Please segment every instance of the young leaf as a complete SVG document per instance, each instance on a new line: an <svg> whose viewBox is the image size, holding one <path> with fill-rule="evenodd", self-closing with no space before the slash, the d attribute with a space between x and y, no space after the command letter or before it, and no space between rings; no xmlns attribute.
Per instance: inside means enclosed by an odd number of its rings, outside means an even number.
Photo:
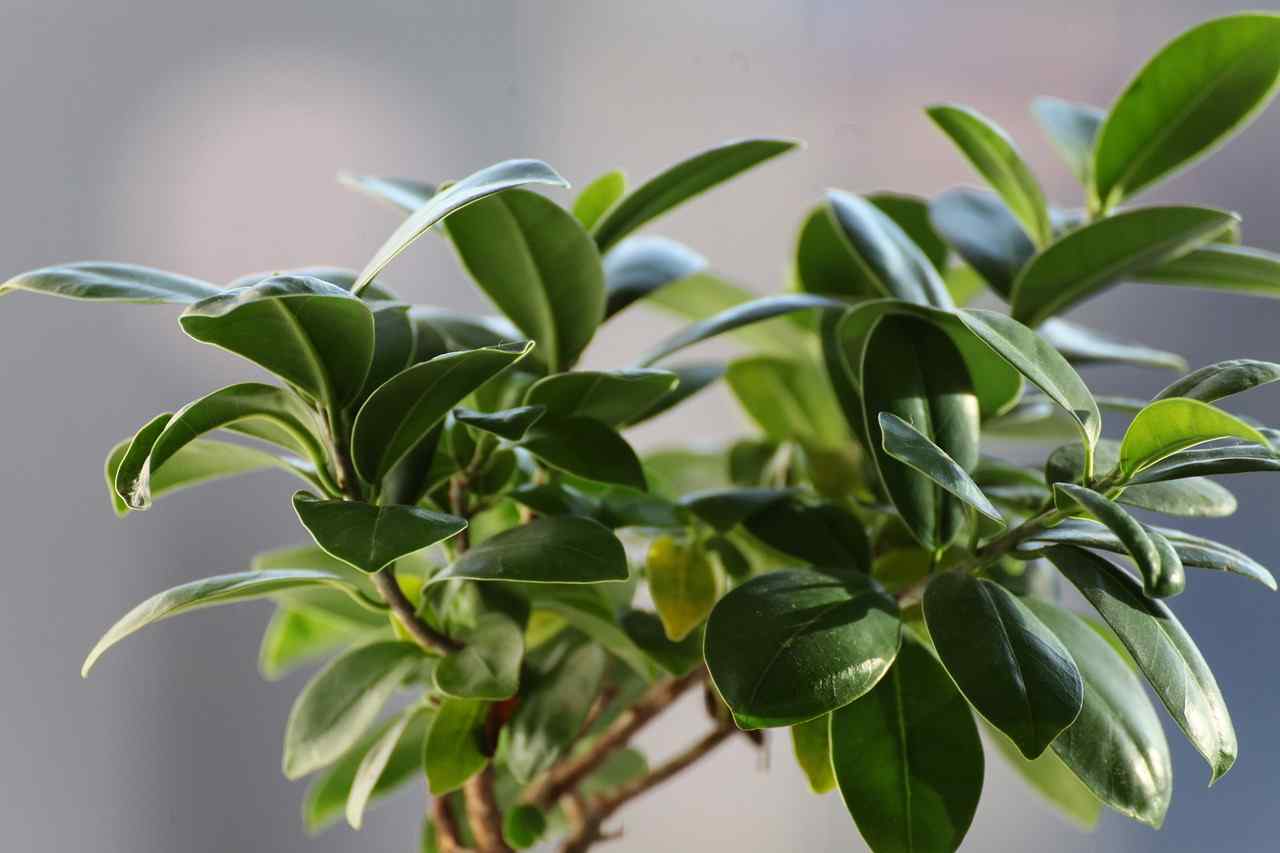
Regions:
<svg viewBox="0 0 1280 853"><path fill-rule="evenodd" d="M595 225L594 238L602 255L632 231L684 202L758 164L790 150L798 144L792 140L770 139L745 139L727 143L698 154L671 167L644 183L614 205Z"/></svg>
<svg viewBox="0 0 1280 853"><path fill-rule="evenodd" d="M488 761L484 725L490 703L478 700L448 697L442 701L425 739L422 759L430 793L437 797L458 789L469 779L484 768Z"/></svg>
<svg viewBox="0 0 1280 853"><path fill-rule="evenodd" d="M663 237L642 235L626 239L605 257L603 265L607 295L605 318L611 317L634 302L677 282L686 280L705 270L708 264L705 258L682 244Z"/></svg>
<svg viewBox="0 0 1280 853"><path fill-rule="evenodd" d="M1213 406L1194 399L1173 397L1159 400L1150 404L1137 414L1127 429L1121 444L1119 466L1126 478L1178 451L1216 439L1236 438L1268 448L1270 444L1263 435L1243 421Z"/></svg>
<svg viewBox="0 0 1280 853"><path fill-rule="evenodd" d="M576 197L572 206L572 212L584 228L590 231L607 211L625 194L627 186L626 175L620 170L612 170L601 175L585 186Z"/></svg>
<svg viewBox="0 0 1280 853"><path fill-rule="evenodd" d="M295 779L330 764L355 744L374 721L381 709L423 658L421 649L411 643L384 641L356 648L334 660L309 682L295 701L286 726L283 767L286 778Z"/></svg>
<svg viewBox="0 0 1280 853"><path fill-rule="evenodd" d="M796 724L790 728L794 754L799 765L804 773L814 794L823 794L835 789L836 783L830 749L830 724L829 715L823 715L808 721Z"/></svg>
<svg viewBox="0 0 1280 853"><path fill-rule="evenodd" d="M996 523L1004 525L1004 518L969 475L965 469L912 425L891 412L880 412L879 420L883 449L890 456L924 475L934 483Z"/></svg>
<svg viewBox="0 0 1280 853"><path fill-rule="evenodd" d="M372 575L398 559L456 535L468 526L465 519L412 506L396 505L376 505L350 500L324 500L301 490L293 495L293 506L302 524L326 552L359 570Z"/></svg>
<svg viewBox="0 0 1280 853"><path fill-rule="evenodd" d="M399 714L387 729L379 735L362 759L356 770L350 787L345 809L346 818L352 828L361 829L364 812L375 793L378 785L395 757L403 738L420 745L424 721L432 716L424 707L413 707ZM416 740L410 735L411 727L418 729Z"/></svg>
<svg viewBox="0 0 1280 853"><path fill-rule="evenodd" d="M1053 752L1096 797L1117 811L1157 828L1162 824L1172 793L1172 769L1168 745L1155 711L1130 665L1112 648L1110 641L1079 617L1043 600L1025 599L1025 604L1057 637L1075 659L1084 681L1084 704L1075 722L1052 743Z"/></svg>
<svg viewBox="0 0 1280 853"><path fill-rule="evenodd" d="M648 489L642 465L633 448L615 429L595 419L586 417L547 417L539 420L521 440L520 445L549 466L591 481L618 485L641 491Z"/></svg>
<svg viewBox="0 0 1280 853"><path fill-rule="evenodd" d="M1054 489L1059 509L1070 510L1077 503L1111 530L1122 543L1142 574L1145 593L1156 598L1172 597L1182 592L1185 582L1182 563L1167 541L1157 532L1140 523L1121 507L1103 495L1085 487L1069 483L1056 483Z"/></svg>
<svg viewBox="0 0 1280 853"><path fill-rule="evenodd" d="M1211 241L1239 217L1233 214L1213 209L1184 206L1135 208L1094 222L1068 233L1037 254L1021 271L1014 285L1011 297L1012 317L1026 324L1034 326L1129 276L1183 254Z"/></svg>
<svg viewBox="0 0 1280 853"><path fill-rule="evenodd" d="M928 630L944 666L970 703L988 720L1011 739L1027 759L1038 757L1076 718L1083 702L1084 686L1072 656L1044 624L1016 598L994 582L952 572L941 572L929 582L922 602Z"/></svg>
<svg viewBox="0 0 1280 853"><path fill-rule="evenodd" d="M1212 364L1187 374L1164 388L1152 400L1157 400L1176 397L1189 398L1208 403L1224 397L1243 392L1262 385L1280 381L1280 364L1252 359L1233 359Z"/></svg>
<svg viewBox="0 0 1280 853"><path fill-rule="evenodd" d="M542 406L551 415L559 417L588 417L615 427L625 423L649 409L674 388L678 380L674 373L664 370L633 369L608 371L577 371L552 375L535 382L526 392L524 404Z"/></svg>
<svg viewBox="0 0 1280 853"><path fill-rule="evenodd" d="M648 586L667 638L673 642L681 641L702 624L714 606L720 592L720 581L711 562L700 548L678 543L669 536L661 536L654 539L649 548L645 564Z"/></svg>
<svg viewBox="0 0 1280 853"><path fill-rule="evenodd" d="M753 577L723 597L709 616L704 643L704 654L713 682L741 728L778 727L802 722L846 705L872 689L893 663L902 636L896 603L865 575L850 573L838 577L809 570L784 570Z"/></svg>
<svg viewBox="0 0 1280 853"><path fill-rule="evenodd" d="M1218 147L1259 113L1273 96L1280 72L1280 16L1254 13L1229 16L1209 21L1182 34L1157 53L1130 83L1109 112L1095 146L1092 172L1093 196L1105 211L1144 187L1184 167Z"/></svg>
<svg viewBox="0 0 1280 853"><path fill-rule="evenodd" d="M1255 248L1214 243L1134 274L1139 280L1150 283L1184 286L1203 289L1247 293L1262 296L1280 296L1280 256Z"/></svg>
<svg viewBox="0 0 1280 853"><path fill-rule="evenodd" d="M89 653L80 672L84 677L103 653L124 638L146 626L194 609L266 597L291 588L327 585L347 589L354 589L336 575L325 572L305 570L277 569L266 571L251 571L215 576L184 584L153 596L132 609L106 632Z"/></svg>
<svg viewBox="0 0 1280 853"><path fill-rule="evenodd" d="M860 276L855 293L898 298L908 302L942 308L952 308L950 296L939 274L930 261L896 222L867 200L839 191L829 191L827 201L834 223L850 248Z"/></svg>
<svg viewBox="0 0 1280 853"><path fill-rule="evenodd" d="M958 536L965 520L964 505L936 486L931 479L888 453L882 440L880 413L889 412L912 424L963 469L973 468L978 458L979 409L970 377L960 354L947 335L930 324L905 316L887 316L876 325L868 340L861 364L861 385L867 432L880 478L896 509L913 535L927 549L943 548Z"/></svg>
<svg viewBox="0 0 1280 853"><path fill-rule="evenodd" d="M367 305L343 289L317 278L301 276L278 276L247 287L226 291L190 305L179 318L183 329L192 338L236 353L286 380L325 406L338 407L352 400L360 392L370 368L374 344L374 320Z"/></svg>
<svg viewBox="0 0 1280 853"><path fill-rule="evenodd" d="M504 613L493 611L481 615L475 628L468 637L464 647L447 654L434 669L434 682L437 689L447 695L461 698L495 700L507 699L515 694L519 684L520 667L524 654L524 633L520 625Z"/></svg>
<svg viewBox="0 0 1280 853"><path fill-rule="evenodd" d="M980 797L984 772L983 752L976 725L966 703L938 662L917 641L905 640L892 668L869 694L831 714L830 735L833 769L844 801L869 849L880 852L951 853L958 849L970 825Z"/></svg>
<svg viewBox="0 0 1280 853"><path fill-rule="evenodd" d="M549 671L542 671L508 725L507 758L508 767L517 780L526 782L547 769L559 758L578 735L597 695L605 672L607 657L602 646L584 643L563 656Z"/></svg>
<svg viewBox="0 0 1280 853"><path fill-rule="evenodd" d="M474 391L509 366L525 357L534 348L532 343L452 352L410 367L380 386L362 405L355 419L352 434L352 456L357 472L367 481L377 483L412 451L451 410Z"/></svg>
<svg viewBox="0 0 1280 853"><path fill-rule="evenodd" d="M1113 629L1181 729L1209 763L1212 770L1211 783L1227 772L1235 761L1238 745L1226 706L1213 675L1192 640L1165 605L1145 596L1134 581L1103 558L1070 546L1052 546L1046 555L1086 598Z"/></svg>
<svg viewBox="0 0 1280 853"><path fill-rule="evenodd" d="M1031 171L1010 139L1001 129L974 111L959 106L939 105L926 109L927 114L955 143L974 167L998 193L1035 243L1042 246L1052 241L1053 231L1043 192Z"/></svg>
<svg viewBox="0 0 1280 853"><path fill-rule="evenodd" d="M508 160L480 170L437 193L403 222L381 247L361 272L351 289L358 296L386 266L392 260L436 224L452 213L480 199L506 189L531 184L541 184L568 187L568 183L547 164L536 160Z"/></svg>
<svg viewBox="0 0 1280 853"><path fill-rule="evenodd" d="M571 368L604 318L604 276L598 253L588 234L570 214L548 199L530 191L514 189L477 201L450 216L447 230L467 271L501 311L529 338L537 342L539 355L553 371Z"/></svg>
<svg viewBox="0 0 1280 853"><path fill-rule="evenodd" d="M1055 317L1043 322L1039 330L1042 337L1072 364L1078 366L1107 365L1125 365L1166 369L1181 372L1187 369L1186 361L1179 354L1153 349L1140 344L1117 341L1085 327Z"/></svg>
<svg viewBox="0 0 1280 853"><path fill-rule="evenodd" d="M1021 269L1035 255L1035 245L1006 206L993 193L961 187L948 190L937 197L929 204L930 219L934 227L967 264L977 271L991 288L1007 300L1011 297L1014 283Z"/></svg>
<svg viewBox="0 0 1280 853"><path fill-rule="evenodd" d="M117 302L190 304L224 292L219 287L190 277L135 265L104 262L82 262L48 267L24 273L0 284L0 296L19 290L75 299Z"/></svg>
<svg viewBox="0 0 1280 853"><path fill-rule="evenodd" d="M576 516L542 517L498 534L471 548L452 564L431 578L432 583L451 578L465 578L484 581L520 581L536 583L591 583L626 580L629 575L626 557L622 544L613 533L597 522Z"/></svg>
<svg viewBox="0 0 1280 853"><path fill-rule="evenodd" d="M1031 112L1046 134L1052 144L1082 185L1089 186L1095 139L1107 115L1104 111L1092 106L1051 97L1042 96L1034 99L1031 105Z"/></svg>

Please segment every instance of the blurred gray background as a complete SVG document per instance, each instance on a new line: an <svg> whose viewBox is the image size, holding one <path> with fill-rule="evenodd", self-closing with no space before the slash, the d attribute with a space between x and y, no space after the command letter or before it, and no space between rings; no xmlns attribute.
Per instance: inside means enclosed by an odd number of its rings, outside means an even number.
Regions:
<svg viewBox="0 0 1280 853"><path fill-rule="evenodd" d="M236 0L205 4L167 0L0 0L0 277L57 261L123 259L224 281L246 271L324 262L359 267L395 225L395 214L337 186L338 169L442 180L515 155L545 158L578 185L617 165L639 180L693 150L748 133L799 136L809 144L668 217L652 229L692 243L722 272L762 292L782 286L797 222L826 187L932 193L975 177L920 111L933 100L963 101L994 118L1013 134L1059 203L1075 204L1079 193L1032 123L1026 103L1042 93L1107 104L1151 51L1191 24L1231 10L1233 3L1175 0L976 3L807 0L636 3ZM112 517L99 473L106 449L149 417L245 375L234 358L185 340L169 307L90 306L17 294L0 304L0 471L4 576L0 605L0 819L7 851L184 852L414 850L423 792L415 787L378 808L360 836L342 827L308 840L297 817L303 788L279 772L280 731L303 675L266 685L254 668L266 605L206 611L148 630L105 659L88 682L76 674L83 654L108 623L143 597L185 580L240 568L254 551L300 540L283 481L270 475L204 487L121 522ZM1091 837L1062 824L991 756L984 797L967 850L1273 851L1280 706L1272 660L1280 638L1280 598L1235 578L1199 575L1176 607L1222 680L1243 745L1237 768L1210 791L1206 766L1170 727L1177 778L1173 808L1161 834L1109 815ZM838 851L863 849L837 795L814 797L805 790L784 737L775 737L767 772L744 743L733 743L700 768L625 812L619 850ZM1177 291L1153 303L1151 290L1131 285L1083 307L1076 316L1101 328L1184 351L1195 365L1231 356L1280 357L1277 302ZM1280 209L1275 192L1280 113L1274 109L1216 157L1143 198L1192 200L1242 211L1248 243L1280 249ZM392 265L387 277L408 298L463 309L483 308L441 243L426 239ZM1235 479L1244 509L1232 519L1193 526L1265 559L1277 556L1275 492L1253 477ZM723 438L742 426L722 393L646 430L642 443ZM592 364L622 366L671 321L637 312L612 325L591 353ZM643 740L654 757L692 738L702 725L698 709L685 706ZM1154 392L1169 377L1135 369L1089 377L1098 391ZM1278 392L1262 390L1239 403L1251 415L1280 423Z"/></svg>

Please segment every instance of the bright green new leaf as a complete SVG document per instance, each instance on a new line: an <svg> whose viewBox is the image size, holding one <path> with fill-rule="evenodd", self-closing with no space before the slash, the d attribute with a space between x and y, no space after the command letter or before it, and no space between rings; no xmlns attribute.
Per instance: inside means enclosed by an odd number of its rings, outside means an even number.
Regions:
<svg viewBox="0 0 1280 853"><path fill-rule="evenodd" d="M620 170L612 170L601 175L585 186L578 194L572 206L572 212L584 228L589 231L594 228L604 214L618 202L626 192L627 182L625 174Z"/></svg>
<svg viewBox="0 0 1280 853"><path fill-rule="evenodd" d="M374 505L358 501L321 499L301 490L293 495L293 506L301 522L322 549L356 569L371 574L379 571L396 560L456 535L467 527L467 521L462 518L413 506L395 505Z"/></svg>
<svg viewBox="0 0 1280 853"><path fill-rule="evenodd" d="M223 292L219 287L190 277L135 265L104 262L83 262L48 267L24 273L0 284L0 296L20 290L76 299L117 302L190 304Z"/></svg>
<svg viewBox="0 0 1280 853"><path fill-rule="evenodd" d="M452 564L431 578L432 583L451 578L465 578L484 581L520 581L536 583L591 583L626 580L629 575L626 557L622 544L614 534L598 522L575 516L541 517L527 524L498 534L471 548Z"/></svg>
<svg viewBox="0 0 1280 853"><path fill-rule="evenodd" d="M807 359L785 359L773 356L754 356L733 361L725 372L725 379L742 407L769 438L779 441L797 440L810 447L839 446L848 439L843 417L832 398L827 380L819 368Z"/></svg>
<svg viewBox="0 0 1280 853"><path fill-rule="evenodd" d="M489 703L479 700L446 697L441 703L425 739L422 759L430 793L435 796L441 796L462 787L465 782L483 769L488 762L488 751L485 742L484 722L489 708Z"/></svg>
<svg viewBox="0 0 1280 853"><path fill-rule="evenodd" d="M1213 406L1195 399L1174 397L1155 401L1139 412L1130 424L1121 443L1119 465L1123 474L1128 477L1178 451L1216 439L1237 438L1269 449L1270 444L1260 432L1238 418Z"/></svg>
<svg viewBox="0 0 1280 853"><path fill-rule="evenodd" d="M645 575L652 598L668 639L678 643L701 625L713 608L720 593L720 580L706 554L698 547L677 542L669 536L660 536L653 540L648 550L645 567Z"/></svg>
<svg viewBox="0 0 1280 853"><path fill-rule="evenodd" d="M893 413L885 411L879 414L879 424L884 451L895 459L911 467L994 522L1004 525L1004 518L962 466L913 426Z"/></svg>
<svg viewBox="0 0 1280 853"><path fill-rule="evenodd" d="M1106 117L1106 112L1087 104L1075 103L1053 97L1041 96L1032 101L1031 112L1057 151L1083 186L1089 186L1095 140Z"/></svg>
<svg viewBox="0 0 1280 853"><path fill-rule="evenodd" d="M294 670L357 640L367 629L333 617L325 611L282 604L277 607L264 633L259 651L259 671L266 680L277 681Z"/></svg>

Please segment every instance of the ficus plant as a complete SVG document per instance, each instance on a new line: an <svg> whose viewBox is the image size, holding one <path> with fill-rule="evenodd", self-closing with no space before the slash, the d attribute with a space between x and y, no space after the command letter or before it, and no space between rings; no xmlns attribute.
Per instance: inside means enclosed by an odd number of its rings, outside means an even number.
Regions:
<svg viewBox="0 0 1280 853"><path fill-rule="evenodd" d="M1280 379L1280 364L1240 358L1189 371L1179 355L1100 335L1058 315L1125 281L1280 295L1280 256L1240 245L1239 216L1194 205L1141 205L1138 194L1220 146L1268 103L1280 78L1280 16L1248 13L1209 22L1178 37L1146 64L1108 110L1039 98L1032 111L1084 190L1079 206L1053 207L1009 136L975 111L947 104L926 111L990 189L954 188L934 198L830 191L802 220L787 294L760 298L714 274L701 256L672 240L636 232L674 207L797 146L792 140L743 139L695 155L631 190L621 171L592 180L567 208L534 189L568 185L542 161L508 160L447 184L352 176L344 182L403 211L405 219L360 272L320 267L246 276L225 286L122 263L74 263L23 273L0 287L88 300L179 304L186 335L245 359L275 377L225 386L148 421L107 455L106 486L119 516L148 509L154 499L203 482L271 467L302 481L290 499L308 544L256 555L246 568L177 586L136 606L92 647L83 672L128 634L191 609L256 599L274 602L259 661L267 679L327 659L299 694L284 731L283 772L312 779L302 817L312 831L343 818L358 829L370 803L416 778L429 790L423 850L504 852L558 839L563 851L583 851L619 833L618 810L738 735L758 746L769 729L785 729L813 792L839 791L863 839L877 853L957 850L978 805L988 752L1009 762L1066 817L1090 827L1104 806L1158 828L1170 803L1172 767L1160 717L1143 682L1219 778L1236 760L1237 740L1216 678L1167 603L1212 570L1277 587L1266 568L1234 548L1172 527L1179 518L1227 516L1237 502L1212 476L1280 469L1279 432L1222 408L1221 399ZM758 430L720 449L674 448L640 456L624 435L723 379ZM478 317L406 300L383 279L394 258L432 230L502 314ZM586 347L637 302L693 320L634 365L579 369ZM653 764L630 743L662 711L691 690L703 691L709 722L688 746ZM1094 397L1077 369L1133 364L1182 374L1151 400ZM671 358L717 335L732 335L748 352L726 363ZM1015 438L1045 451L1043 465L1013 464L995 454ZM964 307L978 297L999 310Z"/></svg>

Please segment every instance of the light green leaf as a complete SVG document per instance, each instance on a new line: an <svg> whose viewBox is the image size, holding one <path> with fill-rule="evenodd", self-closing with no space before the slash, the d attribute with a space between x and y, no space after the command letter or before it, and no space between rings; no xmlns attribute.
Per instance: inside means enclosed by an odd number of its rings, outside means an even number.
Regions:
<svg viewBox="0 0 1280 853"><path fill-rule="evenodd" d="M496 535L473 547L447 568L432 577L433 583L450 578L465 578L484 581L520 581L538 583L591 583L626 580L629 575L626 557L622 544L613 533L597 522L576 516L541 517L531 522Z"/></svg>
<svg viewBox="0 0 1280 853"><path fill-rule="evenodd" d="M668 639L675 643L681 641L701 625L713 608L720 593L720 580L705 552L696 546L676 542L672 537L663 535L654 539L647 552L645 575L650 593Z"/></svg>
<svg viewBox="0 0 1280 853"><path fill-rule="evenodd" d="M835 789L836 783L830 749L830 721L828 715L822 715L811 720L793 725L790 729L794 754L809 783L811 791L816 794L823 794Z"/></svg>
<svg viewBox="0 0 1280 853"><path fill-rule="evenodd" d="M353 642L368 629L334 617L324 611L280 604L277 608L264 633L259 652L259 671L266 680L276 681L297 668Z"/></svg>
<svg viewBox="0 0 1280 853"><path fill-rule="evenodd" d="M677 376L677 383L674 388L655 401L649 408L629 419L625 426L633 426L662 414L677 406L711 385L722 377L726 371L725 365L720 363L691 363L671 366L666 369Z"/></svg>
<svg viewBox="0 0 1280 853"><path fill-rule="evenodd" d="M1188 286L1194 288L1246 293L1262 296L1280 296L1280 255L1253 248L1215 243L1197 249L1181 256L1135 273L1134 277L1141 281L1156 284Z"/></svg>
<svg viewBox="0 0 1280 853"><path fill-rule="evenodd" d="M1089 186L1094 146L1097 135L1106 117L1106 112L1087 104L1075 103L1052 97L1041 96L1034 99L1031 105L1031 112L1046 134L1049 140L1082 185Z"/></svg>
<svg viewBox="0 0 1280 853"><path fill-rule="evenodd" d="M1088 328L1056 318L1051 318L1043 323L1039 330L1041 336L1073 365L1080 366L1105 365L1124 365L1165 369L1182 372L1187 369L1186 361L1178 354L1150 348L1140 344L1115 340Z"/></svg>
<svg viewBox="0 0 1280 853"><path fill-rule="evenodd" d="M1270 444L1263 435L1243 421L1213 406L1195 399L1174 397L1155 401L1139 412L1127 428L1121 444L1119 464L1121 472L1126 478L1178 451L1216 439L1236 438L1268 448Z"/></svg>
<svg viewBox="0 0 1280 853"><path fill-rule="evenodd" d="M437 797L458 789L488 763L484 726L490 703L479 700L448 697L441 702L424 742L423 763L430 793Z"/></svg>
<svg viewBox="0 0 1280 853"><path fill-rule="evenodd" d="M428 710L422 707L415 707L406 710L396 717L388 728L380 734L361 760L354 774L346 803L345 812L348 823L355 829L361 829L365 810L376 792L380 782L389 769L398 752L403 752L399 743L405 738L420 749L422 734L432 715Z"/></svg>
<svg viewBox="0 0 1280 853"><path fill-rule="evenodd" d="M326 552L359 570L371 574L379 571L396 560L456 535L467 527L466 519L413 506L395 505L376 505L350 500L323 500L302 490L293 495L293 506L302 524Z"/></svg>
<svg viewBox="0 0 1280 853"><path fill-rule="evenodd" d="M106 262L82 262L47 267L20 274L0 284L0 296L19 290L68 298L114 302L190 304L223 292L219 287L190 277L135 265Z"/></svg>
<svg viewBox="0 0 1280 853"><path fill-rule="evenodd" d="M987 723L988 735L987 742L995 746L997 751L1023 779L1031 787L1073 824L1086 831L1095 828L1102 811L1102 804L1065 764L1052 749L1031 760L1024 758L1012 742Z"/></svg>
<svg viewBox="0 0 1280 853"><path fill-rule="evenodd" d="M730 364L725 374L725 379L744 410L769 438L778 441L799 441L811 447L843 446L848 434L843 416L834 403L827 380L818 366L803 358L788 359L772 356L755 356L736 360Z"/></svg>
<svg viewBox="0 0 1280 853"><path fill-rule="evenodd" d="M575 198L572 208L573 214L585 229L589 231L594 228L601 218L626 193L627 183L625 174L620 170L612 170L601 175L585 186Z"/></svg>
<svg viewBox="0 0 1280 853"><path fill-rule="evenodd" d="M338 177L339 183L348 188L389 204L405 212L410 213L425 205L436 194L437 188L432 184L409 179L340 173Z"/></svg>
<svg viewBox="0 0 1280 853"><path fill-rule="evenodd" d="M940 448L909 423L891 412L881 412L878 417L884 451L897 460L911 467L988 518L1003 526L1003 517L965 470Z"/></svg>
<svg viewBox="0 0 1280 853"><path fill-rule="evenodd" d="M465 646L446 655L434 669L434 682L437 689L450 696L475 699L500 700L513 696L518 688L520 669L524 654L524 632L520 625L504 613L493 611L481 615L475 628L466 639Z"/></svg>
<svg viewBox="0 0 1280 853"><path fill-rule="evenodd" d="M1200 477L1189 477L1172 482L1153 482L1126 486L1123 492L1116 498L1118 502L1148 510L1174 516L1196 518L1219 518L1232 515L1238 509L1238 502L1230 491L1216 482Z"/></svg>

